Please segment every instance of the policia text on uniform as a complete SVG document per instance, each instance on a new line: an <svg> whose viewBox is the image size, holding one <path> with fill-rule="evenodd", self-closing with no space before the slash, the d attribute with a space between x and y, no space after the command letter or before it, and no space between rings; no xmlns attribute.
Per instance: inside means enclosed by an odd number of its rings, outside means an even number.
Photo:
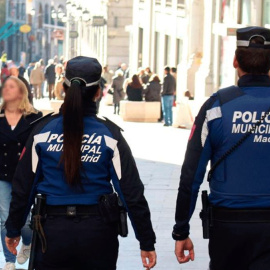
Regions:
<svg viewBox="0 0 270 270"><path fill-rule="evenodd" d="M237 47L233 63L239 77L238 86L233 86L220 90L208 99L202 107L195 121L187 148L185 159L182 169L176 212L176 223L174 227L172 236L176 241L175 253L179 263L184 263L194 259L194 247L189 235L189 221L194 210L200 186L204 179L207 163L211 160L211 169L208 175L210 190L209 197L206 190L202 194L202 200L203 208L201 214L204 238L209 238L210 270L270 270L270 175L268 163L270 162L270 125L270 79L269 75L270 65L270 30L259 27L248 27L237 30ZM190 253L187 255L183 254L186 249Z"/></svg>
<svg viewBox="0 0 270 270"><path fill-rule="evenodd" d="M11 253L16 254L16 248L20 240L21 229L38 193L33 213L32 224L34 231L29 269L44 270L56 269L69 270L85 269L102 270L115 270L118 254L118 235L126 237L128 233L127 222L127 212L131 220L137 238L140 244L142 263L148 270L156 265L156 255L154 246L156 237L151 224L149 207L144 196L144 187L142 183L133 157L129 147L121 133L121 129L108 119L97 118L95 101L100 95L101 66L96 59L81 56L70 60L67 64L64 86L66 95L63 105L58 114L47 116L34 123L35 126L25 146L13 180L13 189L9 217L6 223L7 233L6 243Z"/></svg>

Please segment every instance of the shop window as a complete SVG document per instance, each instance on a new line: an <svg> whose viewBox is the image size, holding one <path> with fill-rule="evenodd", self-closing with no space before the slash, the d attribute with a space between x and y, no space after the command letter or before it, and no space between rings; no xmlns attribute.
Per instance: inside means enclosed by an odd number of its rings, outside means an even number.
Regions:
<svg viewBox="0 0 270 270"><path fill-rule="evenodd" d="M49 10L49 6L47 3L45 6L45 11L44 22L45 24L49 24L50 18Z"/></svg>
<svg viewBox="0 0 270 270"><path fill-rule="evenodd" d="M263 13L262 11L263 16L262 20L263 20L262 22L263 26L268 27L266 28L270 28L270 0L264 0L263 3Z"/></svg>
<svg viewBox="0 0 270 270"><path fill-rule="evenodd" d="M155 32L155 38L154 53L154 72L158 73L159 67L159 61L160 57L159 50L160 46L159 44L160 40L160 36L159 32Z"/></svg>
<svg viewBox="0 0 270 270"><path fill-rule="evenodd" d="M166 7L172 7L172 0L166 0Z"/></svg>
<svg viewBox="0 0 270 270"><path fill-rule="evenodd" d="M55 25L55 19L54 18L50 18L51 20L51 25ZM53 5L51 8L51 14L54 9Z"/></svg>
<svg viewBox="0 0 270 270"><path fill-rule="evenodd" d="M179 9L180 8L184 8L185 6L185 0L177 0L177 8Z"/></svg>
<svg viewBox="0 0 270 270"><path fill-rule="evenodd" d="M141 67L142 66L143 56L143 45L144 33L143 28L139 28L139 38L138 43L139 41L138 48L138 67Z"/></svg>
<svg viewBox="0 0 270 270"><path fill-rule="evenodd" d="M176 62L175 64L176 66L181 63L182 59L183 42L183 40L181 39L176 39Z"/></svg>
<svg viewBox="0 0 270 270"><path fill-rule="evenodd" d="M171 40L170 36L166 35L165 36L165 43L164 58L164 65L169 65L170 63L169 64L170 58L170 46Z"/></svg>
<svg viewBox="0 0 270 270"><path fill-rule="evenodd" d="M16 18L19 19L20 19L20 5L18 2L16 5Z"/></svg>
<svg viewBox="0 0 270 270"><path fill-rule="evenodd" d="M241 7L241 23L246 25L250 25L251 23L251 1L249 0L242 0Z"/></svg>
<svg viewBox="0 0 270 270"><path fill-rule="evenodd" d="M24 20L26 19L26 8L25 3L22 3L21 6L21 19Z"/></svg>

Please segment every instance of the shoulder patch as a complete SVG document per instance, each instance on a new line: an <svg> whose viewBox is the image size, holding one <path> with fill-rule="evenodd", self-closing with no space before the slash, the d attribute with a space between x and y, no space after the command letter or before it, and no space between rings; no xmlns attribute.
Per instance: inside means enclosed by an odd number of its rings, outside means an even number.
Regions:
<svg viewBox="0 0 270 270"><path fill-rule="evenodd" d="M104 121L103 119L104 122L111 126L115 128L117 128L122 131L125 131L123 129L116 124L106 117L102 117L106 120Z"/></svg>
<svg viewBox="0 0 270 270"><path fill-rule="evenodd" d="M237 86L232 86L225 88L218 91L217 94L221 106L230 101L241 96L245 95L245 93Z"/></svg>

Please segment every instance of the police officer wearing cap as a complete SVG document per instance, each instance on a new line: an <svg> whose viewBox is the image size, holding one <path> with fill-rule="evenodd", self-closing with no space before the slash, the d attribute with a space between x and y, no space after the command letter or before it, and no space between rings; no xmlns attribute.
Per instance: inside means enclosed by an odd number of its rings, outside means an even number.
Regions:
<svg viewBox="0 0 270 270"><path fill-rule="evenodd" d="M182 170L180 180L175 217L176 221L172 235L176 241L175 252L179 264L194 260L194 249L192 241L189 237L190 231L189 221L194 211L200 186L203 182L208 162L211 161L211 170L208 178L210 189L207 211L201 217L206 222L209 233L210 270L270 270L270 173L269 169L270 157L270 80L269 76L270 62L270 30L259 27L248 27L237 30L237 47L233 63L239 77L238 86L233 86L220 90L208 99L202 107L196 119L192 129Z"/></svg>
<svg viewBox="0 0 270 270"><path fill-rule="evenodd" d="M156 255L154 250L155 237L150 218L150 213L147 202L144 196L144 187L140 179L133 156L128 145L122 135L120 128L107 119L99 119L96 115L96 105L95 101L100 95L100 83L102 68L96 59L85 57L77 57L67 62L66 77L64 85L66 96L59 114L47 117L37 125L26 146L14 178L12 198L9 217L6 223L7 233L6 243L12 253L16 255L16 248L19 242L22 228L33 201L34 193L46 195L46 205L39 230L43 239L38 245L35 261L35 270L51 270L55 269L68 270L88 269L99 270L115 270L118 254L118 230L119 222L110 220L111 211L104 215L100 208L101 198L110 198L115 190L128 213L140 245L142 262L147 269L154 268L156 261ZM105 207L110 207L110 201L102 200Z"/></svg>

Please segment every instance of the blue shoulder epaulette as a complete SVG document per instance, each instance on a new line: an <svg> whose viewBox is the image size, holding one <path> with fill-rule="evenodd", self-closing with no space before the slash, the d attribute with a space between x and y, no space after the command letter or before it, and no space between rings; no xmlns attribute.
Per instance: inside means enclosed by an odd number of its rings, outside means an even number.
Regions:
<svg viewBox="0 0 270 270"><path fill-rule="evenodd" d="M219 101L221 106L230 101L241 96L245 95L245 93L237 86L231 86L226 88L225 88L218 91L217 94Z"/></svg>

